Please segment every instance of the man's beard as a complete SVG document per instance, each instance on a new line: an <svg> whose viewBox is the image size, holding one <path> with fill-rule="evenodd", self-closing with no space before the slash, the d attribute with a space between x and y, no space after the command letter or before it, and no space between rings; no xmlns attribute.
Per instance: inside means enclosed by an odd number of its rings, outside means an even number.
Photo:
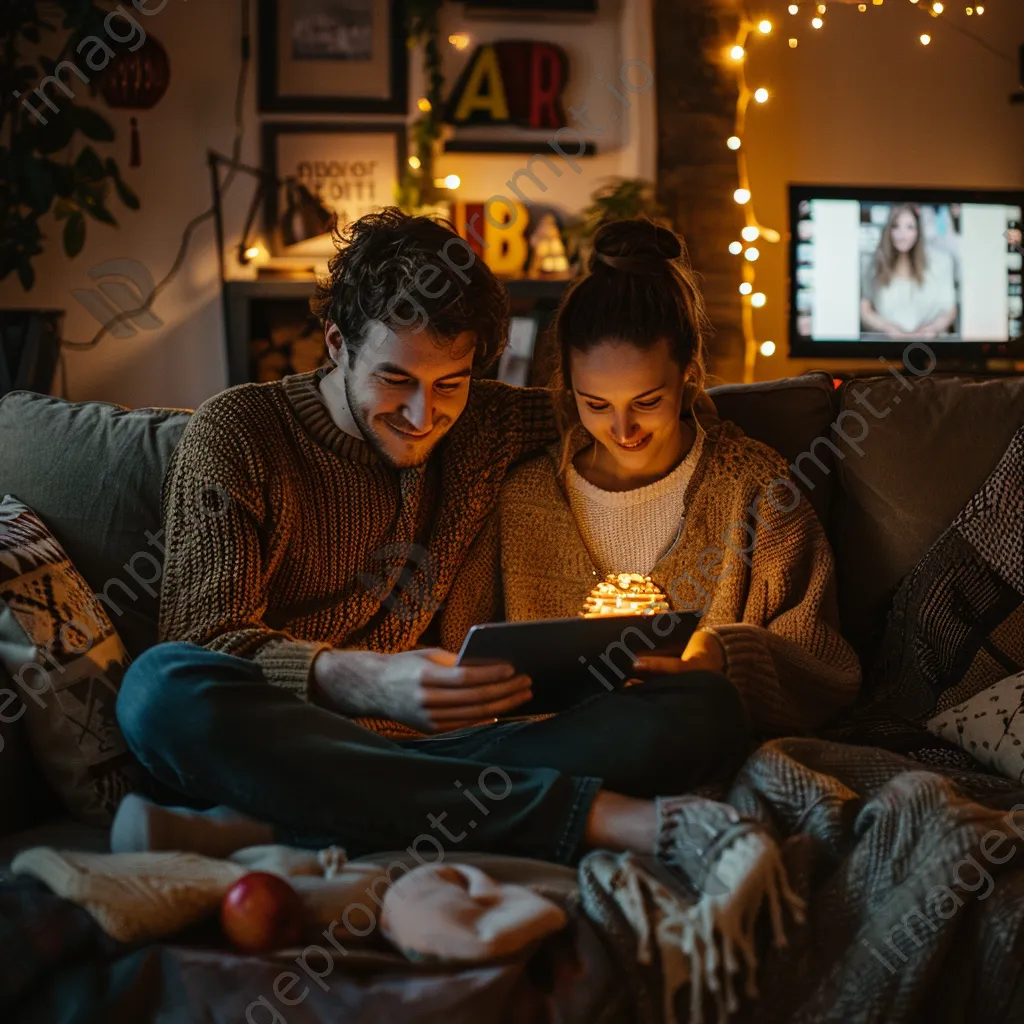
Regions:
<svg viewBox="0 0 1024 1024"><path fill-rule="evenodd" d="M434 424L435 438L434 443L424 450L407 459L397 459L388 448L381 435L370 423L366 410L357 401L351 389L350 374L344 373L345 396L350 413L364 439L384 462L397 469L412 468L422 465L427 462L434 449L443 437L446 430L437 430L441 427L446 428L451 421L447 417L443 417Z"/></svg>

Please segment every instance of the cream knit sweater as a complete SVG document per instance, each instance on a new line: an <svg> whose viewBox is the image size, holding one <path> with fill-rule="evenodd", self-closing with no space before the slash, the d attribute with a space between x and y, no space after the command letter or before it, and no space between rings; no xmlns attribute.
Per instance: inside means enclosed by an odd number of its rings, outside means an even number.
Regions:
<svg viewBox="0 0 1024 1024"><path fill-rule="evenodd" d="M570 462L567 470L566 485L569 504L585 545L601 574L620 572L634 572L646 575L673 544L682 529L685 492L699 458L701 439L699 433L687 455L672 472L652 484L624 491L604 490L585 479Z"/></svg>
<svg viewBox="0 0 1024 1024"><path fill-rule="evenodd" d="M816 728L857 697L861 676L858 658L839 632L834 558L824 533L810 505L793 484L784 458L718 416L705 394L696 424L703 446L684 496L686 517L679 539L649 572L676 610L699 612L702 628L712 630L722 643L727 659L726 673L743 698L758 730L783 733ZM450 592L441 636L445 647L456 650L471 624L502 619L513 621L577 616L588 593L602 577L583 540L560 475L561 451L557 446L513 470L502 489L498 513L479 535ZM572 455L589 441L580 429L569 438Z"/></svg>

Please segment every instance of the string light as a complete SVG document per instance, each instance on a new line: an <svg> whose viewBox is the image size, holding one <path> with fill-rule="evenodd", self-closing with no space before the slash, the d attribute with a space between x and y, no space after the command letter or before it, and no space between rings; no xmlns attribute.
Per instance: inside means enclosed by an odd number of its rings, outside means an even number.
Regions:
<svg viewBox="0 0 1024 1024"><path fill-rule="evenodd" d="M459 176L455 174L449 174L444 179L444 183L445 187L451 190L459 188L461 184L461 180Z"/></svg>
<svg viewBox="0 0 1024 1024"><path fill-rule="evenodd" d="M464 50L470 45L470 38L468 34L464 33L454 33L448 36L448 42L458 50Z"/></svg>
<svg viewBox="0 0 1024 1024"><path fill-rule="evenodd" d="M766 292L754 290L755 269L762 250L750 244L760 238L771 245L782 240L779 232L758 223L750 189L743 140L745 121L750 101L763 105L769 98L769 90L763 87L750 92L745 75L748 42L752 34L770 35L774 27L768 19L752 21L743 18L732 46L724 51L723 56L732 57L731 67L737 78L735 133L726 139L726 146L736 153L738 186L733 193L734 200L743 210L745 223L740 232L743 242L733 241L728 244L728 252L735 256L743 255L744 259L740 261L742 281L738 285L740 296L749 297L749 302L741 302L741 324L744 341L744 382L753 382L758 354L767 357L777 352L775 342L768 340L759 342L755 336L752 311L767 306ZM823 29L827 3L814 1L807 3L787 2L789 15L796 15L810 6L815 13L810 22L814 30ZM946 12L946 0L909 1L936 18ZM983 15L985 6L972 3L964 8L967 16ZM868 0L843 0L862 13L867 12ZM931 45L932 37L927 32L919 35L920 45ZM797 48L800 40L795 36L787 36L788 48ZM885 0L869 0L873 6L882 6Z"/></svg>
<svg viewBox="0 0 1024 1024"><path fill-rule="evenodd" d="M418 156L413 155L408 158L408 164L411 169L416 170L420 168L421 162Z"/></svg>
<svg viewBox="0 0 1024 1024"><path fill-rule="evenodd" d="M429 112L431 109L431 102L425 97L421 97L417 102L418 109L422 112Z"/></svg>

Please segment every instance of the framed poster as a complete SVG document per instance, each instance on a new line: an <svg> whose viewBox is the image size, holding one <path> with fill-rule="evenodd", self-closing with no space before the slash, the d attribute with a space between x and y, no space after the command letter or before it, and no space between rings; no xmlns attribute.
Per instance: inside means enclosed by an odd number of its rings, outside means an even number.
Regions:
<svg viewBox="0 0 1024 1024"><path fill-rule="evenodd" d="M281 183L269 193L264 206L266 232L274 256L321 257L334 255L335 247L329 234L288 245L290 228L296 217L301 219L311 198L335 215L339 228L380 207L393 205L405 156L405 125L281 122L264 122L262 126L262 166Z"/></svg>
<svg viewBox="0 0 1024 1024"><path fill-rule="evenodd" d="M272 112L406 114L408 104L408 57L401 0L258 0L259 110Z"/></svg>

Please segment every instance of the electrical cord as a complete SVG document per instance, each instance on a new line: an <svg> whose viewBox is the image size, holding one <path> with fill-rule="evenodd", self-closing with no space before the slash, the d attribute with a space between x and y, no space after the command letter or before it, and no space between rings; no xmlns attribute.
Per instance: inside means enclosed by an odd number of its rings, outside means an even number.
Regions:
<svg viewBox="0 0 1024 1024"><path fill-rule="evenodd" d="M62 341L62 348L78 350L92 348L117 324L127 319L132 319L151 309L153 302L179 272L187 254L194 230L215 214L215 206L211 204L209 208L189 221L183 232L177 254L170 268L141 306L121 312L102 325L97 333L87 342ZM232 162L239 162L244 132L244 96L251 56L250 33L250 0L240 0L240 10L242 35L241 59L234 106L234 139L232 145ZM238 168L231 167L221 186L222 195L226 193L237 176ZM66 371L64 385L66 391Z"/></svg>

